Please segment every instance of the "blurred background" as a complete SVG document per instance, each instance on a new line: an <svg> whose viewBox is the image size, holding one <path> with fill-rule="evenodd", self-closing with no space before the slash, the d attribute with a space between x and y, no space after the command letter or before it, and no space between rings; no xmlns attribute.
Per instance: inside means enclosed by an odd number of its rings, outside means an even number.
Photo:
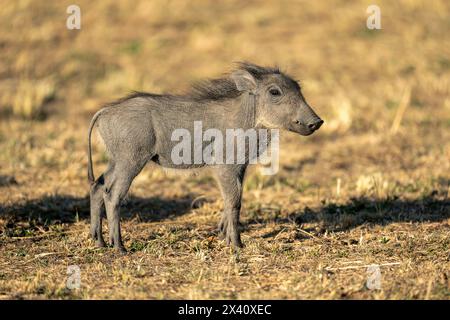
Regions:
<svg viewBox="0 0 450 320"><path fill-rule="evenodd" d="M233 62L245 60L262 65L277 66L300 81L307 101L326 122L320 131L308 138L282 133L280 171L276 176L264 177L253 171L247 174L244 221L255 219L275 219L273 215L317 214L322 222L310 221L311 227L320 234L323 220L344 228L352 228L370 221L382 224L393 222L386 217L395 212L397 221L420 221L424 219L447 222L450 175L450 3L446 1L401 0L397 1L202 1L160 0L144 1L70 1L2 0L0 6L0 202L4 215L0 223L3 236L35 235L53 228L87 231L88 213L86 166L87 129L92 115L106 103L123 96L134 90L174 93L184 92L194 80L217 77L230 70ZM186 194L203 195L220 200L219 193L211 188L212 180L207 177L167 177L158 171L146 168L136 180L131 192L136 198L185 199ZM219 200L199 209L203 216L186 214L184 218L194 223L215 225L221 204ZM156 206L152 214L168 217L178 212L177 206L152 201L142 203L135 199L142 206L131 214ZM377 4L381 10L381 31L366 28L367 6ZM77 4L81 10L81 30L66 29L67 6ZM100 145L94 147L94 165L97 177L108 161ZM129 223L128 229L132 235L125 235L128 247L133 239L142 239ZM310 290L303 291L307 297L327 296L324 292L314 293ZM448 233L441 229L446 244L437 251L448 249ZM39 222L38 216L47 216L56 224ZM407 285L400 297L415 295ZM427 279L423 288L416 293L418 297L426 294ZM253 238L265 230L254 229ZM380 296L392 297L395 290ZM431 291L438 296L448 291ZM414 274L406 277L418 283ZM175 297L187 297L178 291Z"/></svg>

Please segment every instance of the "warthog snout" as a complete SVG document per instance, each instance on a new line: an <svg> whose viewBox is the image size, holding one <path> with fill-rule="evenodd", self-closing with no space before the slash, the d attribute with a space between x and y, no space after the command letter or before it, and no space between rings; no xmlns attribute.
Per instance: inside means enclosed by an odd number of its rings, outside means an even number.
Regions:
<svg viewBox="0 0 450 320"><path fill-rule="evenodd" d="M318 117L314 117L313 119L308 121L306 123L301 120L295 120L294 123L295 128L292 131L296 132L304 136L306 136L310 135L316 131L321 127L324 122L323 120Z"/></svg>
<svg viewBox="0 0 450 320"><path fill-rule="evenodd" d="M309 123L307 125L310 130L315 131L319 129L324 122L322 119L317 119L313 121L312 121Z"/></svg>
<svg viewBox="0 0 450 320"><path fill-rule="evenodd" d="M316 131L321 127L324 122L307 103L302 95L300 93L300 98L302 101L300 107L295 109L294 128L292 131L299 133L301 135L306 136L310 135Z"/></svg>

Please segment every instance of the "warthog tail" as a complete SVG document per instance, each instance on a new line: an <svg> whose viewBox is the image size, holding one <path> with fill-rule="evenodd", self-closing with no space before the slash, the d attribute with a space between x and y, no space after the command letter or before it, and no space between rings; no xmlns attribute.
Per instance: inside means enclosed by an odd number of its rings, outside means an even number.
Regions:
<svg viewBox="0 0 450 320"><path fill-rule="evenodd" d="M94 184L95 180L93 169L92 160L91 136L93 128L98 118L104 109L101 109L94 115L91 121L89 129L88 138L88 180L91 185Z"/></svg>

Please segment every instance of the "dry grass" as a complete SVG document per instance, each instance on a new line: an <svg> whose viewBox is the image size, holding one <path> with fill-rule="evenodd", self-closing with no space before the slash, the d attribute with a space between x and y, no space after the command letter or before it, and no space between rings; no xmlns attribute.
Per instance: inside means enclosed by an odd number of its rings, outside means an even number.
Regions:
<svg viewBox="0 0 450 320"><path fill-rule="evenodd" d="M4 3L0 9L0 179L0 298L234 298L277 298L448 299L450 295L450 97L450 42L447 34L450 8L447 1L380 1L383 31L369 31L365 27L367 1L292 2L230 1L225 2L145 1L77 1L82 10L82 30L73 32L65 29L67 2L20 1ZM222 74L235 60L248 60L263 64L278 64L302 81L305 96L327 123L315 136L304 138L286 133L282 136L281 169L277 176L265 177L251 169L246 180L242 219L246 248L234 254L217 239L214 231L221 208L219 193L209 176L184 177L168 176L149 166L136 180L123 210L124 240L131 252L123 257L108 249L96 249L88 238L88 186L86 180L86 133L91 115L102 103L120 97L130 90L181 91L193 80ZM381 290L366 289L367 264L383 264ZM83 282L79 290L66 289L68 265L79 265ZM94 161L97 173L107 162L101 148L96 145ZM191 201L202 195L207 200L191 209Z"/></svg>

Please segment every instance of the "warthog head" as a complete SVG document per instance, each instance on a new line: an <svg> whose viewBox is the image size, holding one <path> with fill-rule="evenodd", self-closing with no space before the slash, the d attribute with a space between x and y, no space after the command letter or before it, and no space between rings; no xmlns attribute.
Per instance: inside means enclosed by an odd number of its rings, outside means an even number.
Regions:
<svg viewBox="0 0 450 320"><path fill-rule="evenodd" d="M275 68L267 68L247 63L241 63L239 68L230 75L239 91L247 91L256 96L256 122L268 128L272 128L283 129L298 133L305 136L309 135L320 128L324 121L318 116L308 104L301 92L301 89L298 83L290 77Z"/></svg>

